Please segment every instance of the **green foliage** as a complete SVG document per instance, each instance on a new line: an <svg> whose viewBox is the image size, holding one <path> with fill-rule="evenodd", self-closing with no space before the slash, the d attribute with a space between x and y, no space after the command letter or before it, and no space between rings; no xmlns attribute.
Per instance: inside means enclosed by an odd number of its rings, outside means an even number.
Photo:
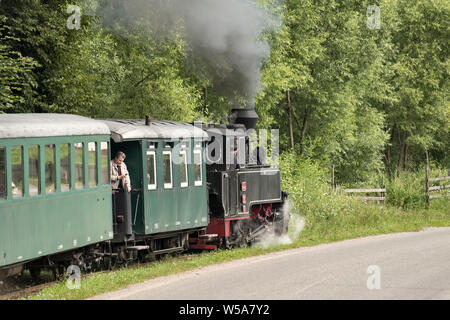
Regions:
<svg viewBox="0 0 450 320"><path fill-rule="evenodd" d="M11 48L8 44L8 41L13 40L17 40L9 35L8 28L5 24L7 20L6 16L0 15L0 112L7 112L16 111L15 106L17 104L24 103L24 96L36 86L36 82L32 79L31 74L33 67L37 66L36 62L31 58L27 57L23 57L21 53L16 51L11 50Z"/></svg>
<svg viewBox="0 0 450 320"><path fill-rule="evenodd" d="M60 113L69 113L85 115L93 117L101 117L110 113L118 96L118 84L125 78L126 72L115 50L116 45L111 36L98 29L83 27L73 36L73 40L60 52L59 59L54 62L54 68L49 74L49 78L45 83L50 92L52 100L52 111Z"/></svg>
<svg viewBox="0 0 450 320"><path fill-rule="evenodd" d="M400 177L395 177L386 184L386 202L391 205L405 209L418 208L424 208L426 205L425 182L425 169L417 172L403 172Z"/></svg>
<svg viewBox="0 0 450 320"><path fill-rule="evenodd" d="M282 174L282 189L288 191L291 205L291 213L303 216L306 220L306 227L313 228L323 224L323 223L333 225L334 222L343 218L347 215L352 214L355 210L357 203L353 200L333 193L330 186L329 179L328 170L322 168L315 162L309 159L299 158L293 153L284 153L280 158L280 166Z"/></svg>
<svg viewBox="0 0 450 320"><path fill-rule="evenodd" d="M281 150L290 149L289 129L288 122L292 120L295 148L298 153L317 160L328 166L335 165L338 182L346 183L366 180L386 167L392 173L417 166L425 161L425 150L430 150L433 158L448 165L449 126L448 75L448 39L447 32L450 9L446 1L381 1L377 3L381 11L381 29L368 29L366 11L371 2L348 1L340 3L330 0L321 2L303 1L286 1L284 11L285 25L278 35L271 37L272 55L263 68L265 89L258 95L257 108L262 118L261 126L280 127ZM286 96L287 89L290 93L292 116L290 120Z"/></svg>
<svg viewBox="0 0 450 320"><path fill-rule="evenodd" d="M271 56L263 63L262 74L263 89L258 93L255 103L260 119L258 126L265 129L280 129L280 151L291 150L289 124L291 120L296 154L326 168L335 167L336 181L341 184L376 183L387 171L386 180L404 170L420 168L425 162L425 152L441 166L450 167L450 127L448 27L450 8L447 0L381 0L376 4L380 7L381 29L367 28L367 6L374 4L367 0L361 1L264 0L257 2L267 10L283 18L283 25L277 30L266 30L260 36L271 45ZM219 55L213 59L193 55L194 49L185 32L186 26L182 19L165 21L162 13L145 6L145 11L133 16L125 2L100 0L21 0L2 0L0 6L0 112L45 112L74 113L93 117L142 118L148 114L154 119L224 121L233 103L217 85L217 78L225 77L230 68ZM79 5L82 10L81 29L69 30L66 25L69 15L66 10L69 4ZM287 90L291 101L291 118L287 102Z"/></svg>
<svg viewBox="0 0 450 320"><path fill-rule="evenodd" d="M280 166L282 174L282 188L288 192L291 205L291 213L305 217L306 221L305 227L309 230L327 232L348 226L372 226L382 223L386 218L387 212L398 212L395 210L414 210L427 208L426 204L425 183L425 169L423 168L415 172L403 172L401 176L390 181L386 181L386 202L384 206L374 203L367 203L354 199L339 192L331 191L329 170L318 165L316 161L301 157L292 152L285 152L280 157ZM446 214L450 214L449 207L450 198L432 200L431 207ZM436 168L431 171L430 176L444 176L446 171ZM374 187L380 187L379 181L382 177L375 177L372 182Z"/></svg>
<svg viewBox="0 0 450 320"><path fill-rule="evenodd" d="M404 209L417 209L426 208L427 206L426 200L425 167L422 166L416 170L413 170L402 172L400 176L394 178L387 182L386 187L387 194L386 195L386 203ZM449 200L444 198L442 199L434 199L430 202L434 208L440 208L448 211ZM448 171L432 165L429 173L429 177L448 176ZM442 185L448 184L445 180ZM440 185L435 183L431 185Z"/></svg>

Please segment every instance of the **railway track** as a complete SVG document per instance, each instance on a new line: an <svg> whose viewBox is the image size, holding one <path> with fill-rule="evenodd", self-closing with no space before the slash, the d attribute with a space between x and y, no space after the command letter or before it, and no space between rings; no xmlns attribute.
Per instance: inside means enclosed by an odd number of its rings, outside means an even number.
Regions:
<svg viewBox="0 0 450 320"><path fill-rule="evenodd" d="M66 280L64 277L60 280L49 281L44 283L37 284L29 283L25 284L21 282L19 277L19 281L15 283L11 283L10 285L16 288L6 289L4 293L0 291L0 301L20 299L31 295L37 293L42 290L46 288L59 283ZM158 259L147 262L134 262L129 264L126 268L131 270L150 266L155 263ZM186 252L186 253L179 255L173 256L173 259L180 260L185 260L194 258L201 253ZM92 272L82 275L82 279L88 277L117 270L124 267L124 265L115 267L111 270L103 270Z"/></svg>
<svg viewBox="0 0 450 320"><path fill-rule="evenodd" d="M49 282L33 286L23 288L15 289L8 291L5 293L0 293L0 300L12 300L31 295L57 283L59 282L57 281L51 281L53 282Z"/></svg>

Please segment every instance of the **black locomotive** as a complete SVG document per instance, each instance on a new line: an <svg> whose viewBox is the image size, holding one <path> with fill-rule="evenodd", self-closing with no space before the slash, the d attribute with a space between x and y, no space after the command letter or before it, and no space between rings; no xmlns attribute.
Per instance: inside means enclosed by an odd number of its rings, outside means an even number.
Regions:
<svg viewBox="0 0 450 320"><path fill-rule="evenodd" d="M266 164L266 150L259 147L254 143L256 139L248 134L255 128L258 116L253 109L236 109L232 110L229 118L230 124L225 125L211 124L204 127L210 138L206 151L207 163L207 177L209 193L209 211L210 221L203 237L190 237L190 248L208 249L218 246L227 247L249 245L265 233L272 233L277 236L287 232L289 220L289 212L284 212L284 206L288 196L287 192L281 190L281 178L279 168Z"/></svg>

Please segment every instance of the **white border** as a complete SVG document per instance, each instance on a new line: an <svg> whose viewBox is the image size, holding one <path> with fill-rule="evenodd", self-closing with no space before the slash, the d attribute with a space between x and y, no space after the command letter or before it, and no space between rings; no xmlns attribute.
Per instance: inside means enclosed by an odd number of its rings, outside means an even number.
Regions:
<svg viewBox="0 0 450 320"><path fill-rule="evenodd" d="M195 150L194 151L194 176L195 186L202 186L203 182L202 158L202 151L201 149L197 149ZM195 180L195 167L197 164L195 162L195 154L199 154L200 156L200 176L201 180Z"/></svg>
<svg viewBox="0 0 450 320"><path fill-rule="evenodd" d="M170 169L170 178L171 182L166 184L164 180L164 188L167 189L172 189L173 187L173 181L172 164L172 152L170 151L163 151L163 170L164 168L164 155L166 155L168 154L170 158L169 157ZM165 172L165 170L163 173L164 176Z"/></svg>
<svg viewBox="0 0 450 320"><path fill-rule="evenodd" d="M147 156L149 155L153 155L154 170L153 171L155 183L153 184L149 184L148 182L148 190L156 190L157 188L157 174L156 169L157 171L156 164L156 152L154 151L147 151ZM149 168L147 166L147 175L148 173ZM148 159L145 160L147 160L146 162L148 163Z"/></svg>
<svg viewBox="0 0 450 320"><path fill-rule="evenodd" d="M180 176L180 184L181 188L185 188L188 187L189 183L188 170L187 161L187 157L186 150L181 150L180 153L180 155L184 155L184 159L185 173L185 178L186 182L182 182L181 178L181 174ZM180 170L181 168L181 161L180 163ZM180 172L181 173L181 169Z"/></svg>

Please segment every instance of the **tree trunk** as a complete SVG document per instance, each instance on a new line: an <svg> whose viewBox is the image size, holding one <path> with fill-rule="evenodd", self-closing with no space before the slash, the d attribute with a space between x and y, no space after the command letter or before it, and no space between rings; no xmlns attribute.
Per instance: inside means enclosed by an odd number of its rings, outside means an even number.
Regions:
<svg viewBox="0 0 450 320"><path fill-rule="evenodd" d="M203 90L203 98L204 102L203 107L203 115L206 116L207 116L207 112L208 108L207 102L208 94L207 87L204 87Z"/></svg>
<svg viewBox="0 0 450 320"><path fill-rule="evenodd" d="M300 142L300 152L302 155L303 151L303 146L304 138L306 134L308 122L308 110L305 110L305 114L303 120L301 135Z"/></svg>
<svg viewBox="0 0 450 320"><path fill-rule="evenodd" d="M405 137L404 148L404 157L403 170L406 170L407 168L407 164L408 148L408 144L406 140L406 139Z"/></svg>
<svg viewBox="0 0 450 320"><path fill-rule="evenodd" d="M289 88L286 92L287 103L288 107L289 115L289 124L290 136L291 146L292 150L295 150L294 139L293 132L292 117L292 113L290 97L290 93Z"/></svg>
<svg viewBox="0 0 450 320"><path fill-rule="evenodd" d="M402 138L399 130L399 155L397 165L397 176L400 176L402 165L404 162L404 156L406 140L406 135L407 135L406 131L404 132L403 133Z"/></svg>

